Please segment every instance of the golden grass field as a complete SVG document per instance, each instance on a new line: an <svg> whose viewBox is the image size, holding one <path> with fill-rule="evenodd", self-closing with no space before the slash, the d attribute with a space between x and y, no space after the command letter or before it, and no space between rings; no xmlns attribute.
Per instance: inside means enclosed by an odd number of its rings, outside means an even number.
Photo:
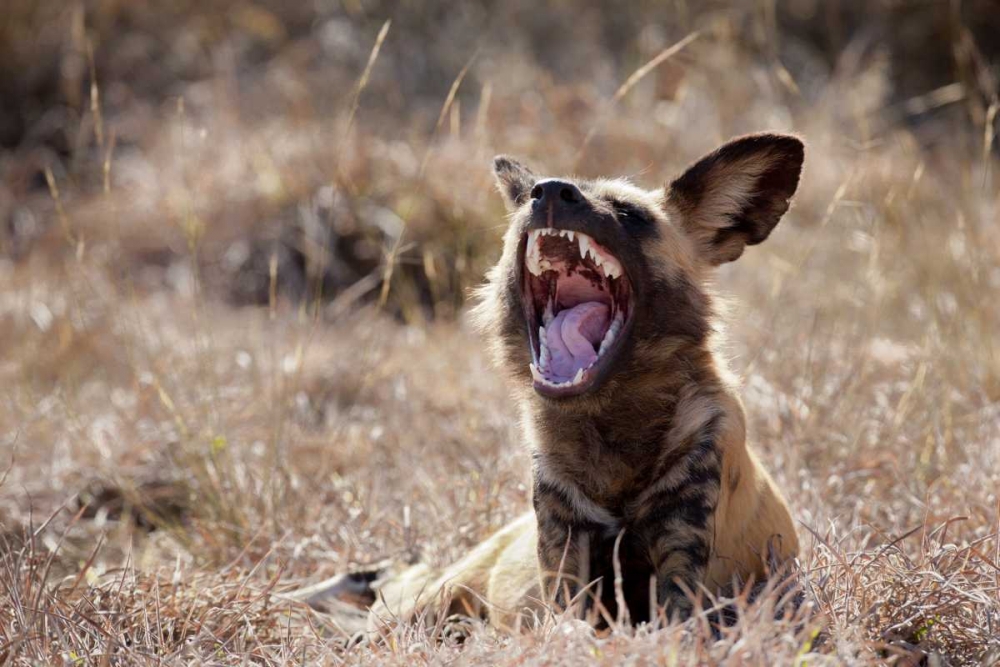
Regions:
<svg viewBox="0 0 1000 667"><path fill-rule="evenodd" d="M180 3L156 13L156 3L10 1L0 32L5 77L22 74L26 89L4 88L0 104L13 108L48 81L59 103L22 107L32 122L0 159L0 664L635 664L986 664L1000 662L1000 175L996 149L997 85L972 33L957 20L954 77L913 96L894 89L893 60L876 42L845 39L833 59L811 54L781 23L772 3L621 10L571 2L537 12L523 3L397 10L358 2L282 10L274 3ZM654 188L732 135L767 129L796 132L808 143L805 172L791 210L768 241L718 272L731 365L742 378L752 442L788 497L800 531L807 609L795 620L773 621L769 599L741 608L740 621L714 641L703 618L683 626L623 628L599 638L552 618L541 631L511 637L478 627L462 644L431 630L389 622L384 641L347 646L334 621L282 595L354 567L382 561L448 563L529 506L529 464L508 394L464 319L467 293L497 256L505 219L489 168L493 153L515 154L543 173L624 176Z"/></svg>

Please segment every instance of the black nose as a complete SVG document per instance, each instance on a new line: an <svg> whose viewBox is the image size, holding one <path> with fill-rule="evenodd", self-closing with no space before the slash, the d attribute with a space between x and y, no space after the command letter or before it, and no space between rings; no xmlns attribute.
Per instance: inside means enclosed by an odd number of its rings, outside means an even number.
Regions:
<svg viewBox="0 0 1000 667"><path fill-rule="evenodd" d="M539 206L546 206L550 203L578 204L584 200L582 193L576 185L566 181L555 179L548 179L536 183L530 193L533 203Z"/></svg>

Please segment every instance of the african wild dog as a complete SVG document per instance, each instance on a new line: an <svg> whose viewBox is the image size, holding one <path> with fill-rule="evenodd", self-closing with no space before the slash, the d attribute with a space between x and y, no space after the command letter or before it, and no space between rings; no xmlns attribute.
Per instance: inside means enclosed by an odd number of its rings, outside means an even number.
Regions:
<svg viewBox="0 0 1000 667"><path fill-rule="evenodd" d="M746 443L744 412L723 362L714 350L712 296L706 285L713 267L739 258L746 246L764 241L784 214L798 183L805 150L797 137L759 133L733 140L698 161L664 189L644 191L622 180L541 179L513 159L497 157L493 169L511 217L501 260L489 273L475 316L491 340L497 364L509 374L521 413L525 437L533 455L534 508L451 567L436 572L420 564L384 582L371 618L401 616L432 607L443 589L450 593L451 607L436 611L484 614L496 625L511 626L540 599L563 607L575 598L596 599L617 615L614 566L621 566L621 594L632 622L647 620L658 605L670 616L686 617L699 590L721 591L736 580L763 579L770 563L793 559L799 545L785 500Z"/></svg>

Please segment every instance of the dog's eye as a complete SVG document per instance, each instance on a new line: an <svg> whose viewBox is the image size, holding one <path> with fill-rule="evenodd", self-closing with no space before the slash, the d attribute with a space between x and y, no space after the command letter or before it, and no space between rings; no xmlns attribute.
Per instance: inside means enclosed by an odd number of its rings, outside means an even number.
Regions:
<svg viewBox="0 0 1000 667"><path fill-rule="evenodd" d="M624 223L642 223L646 222L646 218L642 210L626 202L617 201L613 201L612 205L619 220Z"/></svg>

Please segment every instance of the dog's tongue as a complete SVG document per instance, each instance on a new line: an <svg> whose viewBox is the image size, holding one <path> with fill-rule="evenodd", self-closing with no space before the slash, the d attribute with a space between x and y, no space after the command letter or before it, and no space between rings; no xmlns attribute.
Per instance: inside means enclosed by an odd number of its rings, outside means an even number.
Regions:
<svg viewBox="0 0 1000 667"><path fill-rule="evenodd" d="M595 347L602 340L610 325L609 306L599 302L585 302L559 312L550 324L546 327L546 341L549 351L548 376L557 383L572 379L579 369L585 369L597 359Z"/></svg>

